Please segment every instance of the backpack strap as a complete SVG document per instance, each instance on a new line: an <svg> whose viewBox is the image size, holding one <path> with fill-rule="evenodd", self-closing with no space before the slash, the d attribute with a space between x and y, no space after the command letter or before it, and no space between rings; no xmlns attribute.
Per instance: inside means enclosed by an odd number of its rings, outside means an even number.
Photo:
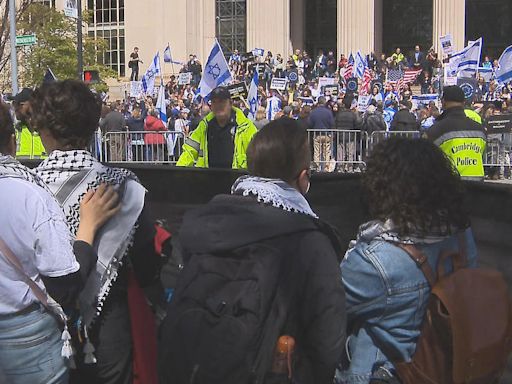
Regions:
<svg viewBox="0 0 512 384"><path fill-rule="evenodd" d="M416 247L414 245L395 243L394 244L398 247L405 251L409 255L421 270L428 282L431 287L433 287L437 280L436 276L433 270L428 262L428 257Z"/></svg>

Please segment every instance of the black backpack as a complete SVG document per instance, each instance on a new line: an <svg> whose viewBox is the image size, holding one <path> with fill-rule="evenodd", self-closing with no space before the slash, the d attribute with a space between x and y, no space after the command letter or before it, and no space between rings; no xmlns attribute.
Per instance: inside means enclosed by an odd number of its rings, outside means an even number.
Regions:
<svg viewBox="0 0 512 384"><path fill-rule="evenodd" d="M192 255L180 277L176 291L161 329L159 361L160 380L161 384L223 384L262 383L271 366L275 344L285 323L288 310L286 296L279 282L283 277L284 252L272 244L272 240L245 246L223 254L204 254Z"/></svg>

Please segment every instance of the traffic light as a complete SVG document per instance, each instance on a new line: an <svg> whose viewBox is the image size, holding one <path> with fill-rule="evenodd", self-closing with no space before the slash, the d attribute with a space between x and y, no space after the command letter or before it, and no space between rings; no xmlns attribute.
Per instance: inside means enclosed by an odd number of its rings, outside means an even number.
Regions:
<svg viewBox="0 0 512 384"><path fill-rule="evenodd" d="M83 73L84 82L88 84L98 83L102 80L100 80L99 72L96 70L85 70Z"/></svg>

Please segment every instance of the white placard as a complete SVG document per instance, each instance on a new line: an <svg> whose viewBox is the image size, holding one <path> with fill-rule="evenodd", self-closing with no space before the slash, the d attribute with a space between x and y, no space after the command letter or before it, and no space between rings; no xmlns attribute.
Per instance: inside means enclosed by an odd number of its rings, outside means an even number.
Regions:
<svg viewBox="0 0 512 384"><path fill-rule="evenodd" d="M318 89L322 89L322 87L330 85L335 85L336 83L336 79L334 78L324 77L320 77L318 81Z"/></svg>
<svg viewBox="0 0 512 384"><path fill-rule="evenodd" d="M190 72L186 72L184 73L180 73L178 79L178 85L189 85L192 79L192 73Z"/></svg>
<svg viewBox="0 0 512 384"><path fill-rule="evenodd" d="M446 34L448 35L442 36L440 38L440 43L442 50L445 55L449 55L455 53L454 43L453 40L453 36L450 34Z"/></svg>
<svg viewBox="0 0 512 384"><path fill-rule="evenodd" d="M285 91L286 89L287 79L285 78L278 78L274 77L272 80L271 84L270 89L282 91Z"/></svg>
<svg viewBox="0 0 512 384"><path fill-rule="evenodd" d="M70 17L77 19L78 17L78 9L77 0L65 0L64 8L64 12L65 16Z"/></svg>
<svg viewBox="0 0 512 384"><path fill-rule="evenodd" d="M368 108L371 101L371 95L359 95L358 98L358 104L357 108L359 112L364 113Z"/></svg>
<svg viewBox="0 0 512 384"><path fill-rule="evenodd" d="M446 65L444 69L444 83L443 81L444 86L448 86L457 85L457 74L454 75L453 71L449 65Z"/></svg>
<svg viewBox="0 0 512 384"><path fill-rule="evenodd" d="M137 98L138 98L142 97L143 91L142 85L142 81L131 81L130 84L130 97Z"/></svg>

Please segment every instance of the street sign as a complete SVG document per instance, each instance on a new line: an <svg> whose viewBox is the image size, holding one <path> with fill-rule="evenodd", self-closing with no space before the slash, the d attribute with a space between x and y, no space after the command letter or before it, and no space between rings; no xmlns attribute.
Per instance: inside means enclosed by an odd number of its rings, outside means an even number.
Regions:
<svg viewBox="0 0 512 384"><path fill-rule="evenodd" d="M37 42L36 35L34 34L30 34L32 35L24 35L16 36L16 46L28 46L35 45Z"/></svg>

